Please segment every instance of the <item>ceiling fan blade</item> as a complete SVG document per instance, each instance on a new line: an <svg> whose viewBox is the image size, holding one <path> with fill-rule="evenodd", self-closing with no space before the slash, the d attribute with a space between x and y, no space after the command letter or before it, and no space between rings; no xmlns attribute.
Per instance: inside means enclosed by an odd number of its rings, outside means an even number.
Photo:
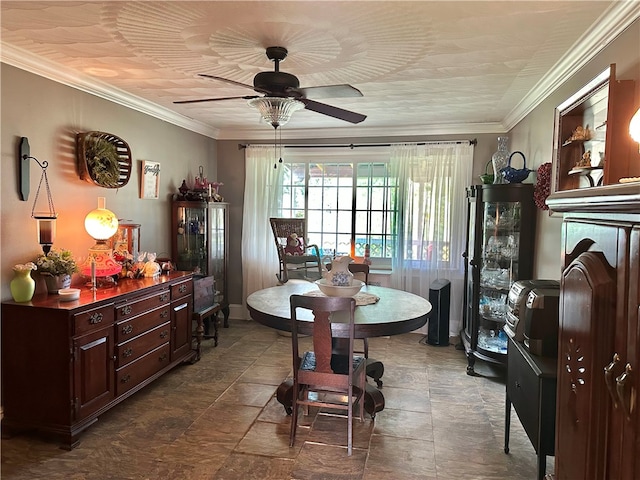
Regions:
<svg viewBox="0 0 640 480"><path fill-rule="evenodd" d="M298 99L305 104L305 108L312 111L346 121L355 124L359 123L365 120L367 116L353 112L305 98Z"/></svg>
<svg viewBox="0 0 640 480"><path fill-rule="evenodd" d="M204 74L198 74L199 76L224 82L238 86L251 89L253 90L254 87L243 83L220 77Z"/></svg>
<svg viewBox="0 0 640 480"><path fill-rule="evenodd" d="M361 91L351 85L345 84L341 84L339 85L317 86L315 87L299 88L295 91L299 91L304 97L313 99L334 98L339 98L362 97L363 95Z"/></svg>
<svg viewBox="0 0 640 480"><path fill-rule="evenodd" d="M175 104L186 104L206 102L228 100L243 99L247 100L257 98L260 96L255 95L253 96L245 96L225 97L202 99L191 100L177 101L172 102Z"/></svg>

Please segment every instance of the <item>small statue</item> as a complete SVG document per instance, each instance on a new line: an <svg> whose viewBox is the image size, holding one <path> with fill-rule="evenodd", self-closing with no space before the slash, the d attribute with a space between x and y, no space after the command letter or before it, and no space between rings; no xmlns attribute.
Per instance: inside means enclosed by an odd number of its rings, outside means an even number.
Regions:
<svg viewBox="0 0 640 480"><path fill-rule="evenodd" d="M161 272L161 266L155 261L156 257L156 253L149 253L145 256L147 257L147 261L144 265L143 270L145 277L152 277L159 276Z"/></svg>
<svg viewBox="0 0 640 480"><path fill-rule="evenodd" d="M572 134L567 141L569 142L574 141L587 141L592 138L592 134L588 124L586 127L578 126L576 128Z"/></svg>
<svg viewBox="0 0 640 480"><path fill-rule="evenodd" d="M178 190L183 198L188 192L189 190L189 188L186 183L186 181L184 178L183 181L181 185L178 189Z"/></svg>
<svg viewBox="0 0 640 480"><path fill-rule="evenodd" d="M574 168L585 168L591 167L591 152L592 151L588 150L582 156L580 160L578 160Z"/></svg>

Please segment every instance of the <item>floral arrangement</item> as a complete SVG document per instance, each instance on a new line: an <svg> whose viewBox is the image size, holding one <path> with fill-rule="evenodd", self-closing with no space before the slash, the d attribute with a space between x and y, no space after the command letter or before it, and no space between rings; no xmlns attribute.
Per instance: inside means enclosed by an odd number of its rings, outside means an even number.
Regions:
<svg viewBox="0 0 640 480"><path fill-rule="evenodd" d="M31 262L28 262L24 264L18 264L14 265L13 269L15 273L20 273L33 270L37 270L37 267L35 263Z"/></svg>
<svg viewBox="0 0 640 480"><path fill-rule="evenodd" d="M44 275L56 276L63 275L71 275L79 271L78 266L72 255L71 251L64 249L53 249L46 254L40 254L33 262L37 266L37 270Z"/></svg>
<svg viewBox="0 0 640 480"><path fill-rule="evenodd" d="M545 202L550 193L552 163L550 161L539 166L537 173L537 180L534 189L534 202L537 207L543 210L548 210L549 208Z"/></svg>

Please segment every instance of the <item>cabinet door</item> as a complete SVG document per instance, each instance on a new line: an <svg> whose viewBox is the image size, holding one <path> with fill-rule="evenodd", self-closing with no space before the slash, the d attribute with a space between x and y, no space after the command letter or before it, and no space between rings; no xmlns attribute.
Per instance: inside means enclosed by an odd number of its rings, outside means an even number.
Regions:
<svg viewBox="0 0 640 480"><path fill-rule="evenodd" d="M611 360L616 322L616 310L618 245L617 241L619 233L618 228L577 223L565 225L565 255L569 264L561 275L560 320L557 413L556 462L556 478L562 480L617 478L605 476L608 425L611 402L604 379L604 368Z"/></svg>
<svg viewBox="0 0 640 480"><path fill-rule="evenodd" d="M208 275L214 276L215 284L215 302L227 305L227 289L226 285L227 267L227 252L228 248L227 239L228 226L227 209L227 204L221 203L212 203L209 205L208 238L208 253L209 257L208 268Z"/></svg>
<svg viewBox="0 0 640 480"><path fill-rule="evenodd" d="M74 399L75 421L80 420L88 416L107 404L115 398L114 381L115 376L114 359L114 333L113 326L73 339L74 363L73 367L74 379Z"/></svg>
<svg viewBox="0 0 640 480"><path fill-rule="evenodd" d="M616 388L622 407L620 414L624 416L623 423L621 454L621 474L619 478L629 480L640 478L640 416L638 412L638 394L640 387L640 252L640 226L636 226L633 230L631 235L629 253L629 285L628 308L628 346L625 360L625 374L616 378Z"/></svg>
<svg viewBox="0 0 640 480"><path fill-rule="evenodd" d="M204 275L209 275L208 268L207 233L209 229L208 224L207 202L173 202L173 228L172 237L173 251L172 256L178 270L189 271Z"/></svg>
<svg viewBox="0 0 640 480"><path fill-rule="evenodd" d="M191 329L192 325L191 323L193 309L191 297L185 297L171 303L171 313L172 317L171 322L172 333L171 344L171 361L175 361L186 354L191 350L191 339L192 333Z"/></svg>

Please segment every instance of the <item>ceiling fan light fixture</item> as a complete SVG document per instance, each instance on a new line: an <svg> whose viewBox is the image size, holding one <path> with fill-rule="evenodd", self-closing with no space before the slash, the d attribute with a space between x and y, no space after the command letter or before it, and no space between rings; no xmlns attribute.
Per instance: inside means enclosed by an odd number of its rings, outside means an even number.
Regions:
<svg viewBox="0 0 640 480"><path fill-rule="evenodd" d="M264 120L270 124L275 128L285 125L290 119L294 112L305 108L305 104L302 102L293 98L279 97L261 97L248 100L248 105L258 110Z"/></svg>

